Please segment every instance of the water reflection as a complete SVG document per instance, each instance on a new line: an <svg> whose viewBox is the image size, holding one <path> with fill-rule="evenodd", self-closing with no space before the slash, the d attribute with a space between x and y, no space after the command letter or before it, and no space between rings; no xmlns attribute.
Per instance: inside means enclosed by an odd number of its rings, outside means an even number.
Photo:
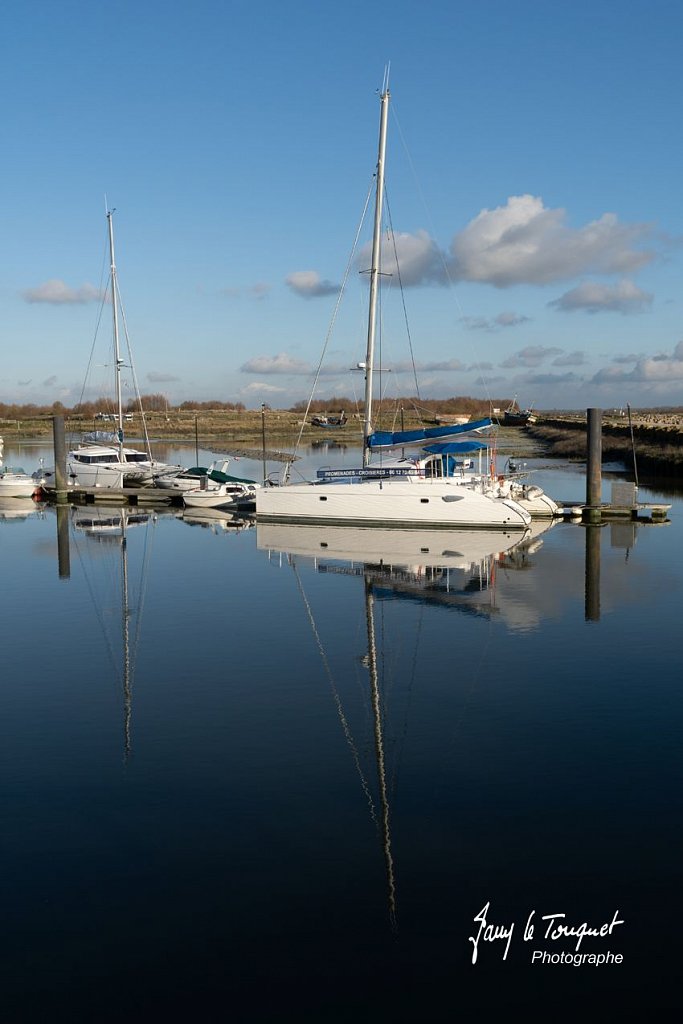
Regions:
<svg viewBox="0 0 683 1024"><path fill-rule="evenodd" d="M382 1020L469 1019L496 998L495 1012L505 1012L515 984L514 1008L529 1006L539 992L521 932L530 910L574 912L579 922L621 909L634 947L630 962L653 967L648 992L674 973L674 923L661 941L661 892L676 892L681 817L671 814L680 788L680 697L676 675L680 510L666 529L625 523L595 528L563 523L518 538L451 532L412 533L276 526L245 528L226 516L197 524L166 510L65 508L72 576L67 587L56 581L53 510L33 508L0 531L8 590L3 694L7 710L5 792L7 977L21 1019L48 1019L86 989L87 1008L73 1011L78 1019L102 1020L102 991L113 1001L111 1019L130 1016L131 999L170 1017L178 997L169 979L186 982L185 1017L210 1016L219 1004L274 1020L283 1005L307 1000L301 1019L352 1020L367 1003L368 976L379 978L374 1007ZM467 941L474 915L488 899L521 929L506 964L490 955L473 970ZM602 570L594 579L600 617L584 622L587 548L596 541ZM39 641L50 670L26 672L26 651ZM605 975L618 1011L629 1009L621 978ZM254 1011L254 994L274 990L279 1006ZM587 973L575 970L578 1003L585 1009Z"/></svg>
<svg viewBox="0 0 683 1024"><path fill-rule="evenodd" d="M16 498L4 497L0 499L0 521L21 520L29 517L36 516L42 513L44 506L36 502L30 497L20 497Z"/></svg>
<svg viewBox="0 0 683 1024"><path fill-rule="evenodd" d="M261 524L257 528L257 547L272 554L311 559L319 573L363 576L382 597L442 605L470 614L488 616L505 613L505 601L500 602L499 572L505 570L505 574L534 567L533 557L543 545L543 536L555 525L548 521L538 521L525 534L480 530L413 530ZM519 611L509 619L511 623L519 619Z"/></svg>
<svg viewBox="0 0 683 1024"><path fill-rule="evenodd" d="M338 718L380 841L384 865L389 920L393 931L398 929L399 890L391 830L391 801L395 793L397 764L390 764L390 756L401 749L400 733L405 737L408 727L407 715L398 735L386 736L390 716L389 701L399 699L398 677L407 667L395 665L392 641L388 639L383 608L390 602L416 602L421 605L435 604L468 613L491 615L498 611L496 600L496 570L501 565L509 571L532 568L532 560L543 544L542 535L553 526L547 522L537 525L520 539L519 533L503 535L498 531L407 530L267 524L257 525L257 545L281 570L292 571L334 700ZM362 579L365 620L366 652L357 659L366 673L363 691L372 722L375 786L370 785L370 773L364 769L360 752L364 746L355 738L351 712L346 708L333 666L334 655L328 651L317 621L315 602L307 594L305 578L299 571L301 563L311 566L315 574ZM408 703L418 659L416 650L408 677ZM335 648L352 649L352 641L337 640ZM410 631L417 646L421 633L413 626ZM380 629L376 621L378 608L382 609Z"/></svg>
<svg viewBox="0 0 683 1024"><path fill-rule="evenodd" d="M64 576L64 566L70 563L70 542L64 525L71 522L75 553L92 597L91 606L105 641L109 661L120 688L123 719L123 756L125 762L130 758L134 675L141 630L143 605L150 559L150 545L145 545L140 575L136 583L130 580L128 561L128 534L131 529L152 527L157 521L160 513L144 511L134 507L83 506L79 507L57 506L58 537L60 577ZM105 571L95 572L94 553L106 563ZM164 515L175 515L165 511Z"/></svg>
<svg viewBox="0 0 683 1024"><path fill-rule="evenodd" d="M233 534L255 527L255 519L231 513L223 509L208 507L204 508L198 507L192 508L186 507L180 517L184 522L191 526L199 526L210 530L216 534L224 533Z"/></svg>

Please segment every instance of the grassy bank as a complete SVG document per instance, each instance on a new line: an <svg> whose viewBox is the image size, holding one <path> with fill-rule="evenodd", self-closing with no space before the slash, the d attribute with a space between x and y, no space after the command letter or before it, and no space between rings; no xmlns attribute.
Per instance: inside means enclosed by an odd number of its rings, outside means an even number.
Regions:
<svg viewBox="0 0 683 1024"><path fill-rule="evenodd" d="M683 421L679 416L647 414L634 420L631 426L621 418L604 417L602 429L602 452L604 461L620 461L630 468L634 468L634 456L639 473L653 477L680 478L683 474ZM549 455L559 458L586 459L587 435L586 417L577 415L572 417L540 417L537 423L526 428L530 435L539 441Z"/></svg>

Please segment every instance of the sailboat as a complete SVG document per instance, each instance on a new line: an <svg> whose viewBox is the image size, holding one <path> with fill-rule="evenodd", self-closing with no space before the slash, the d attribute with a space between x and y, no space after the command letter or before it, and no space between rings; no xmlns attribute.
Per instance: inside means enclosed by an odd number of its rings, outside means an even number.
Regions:
<svg viewBox="0 0 683 1024"><path fill-rule="evenodd" d="M325 414L311 416L311 425L317 427L332 429L343 428L347 422L347 416L344 410L341 410L337 416Z"/></svg>
<svg viewBox="0 0 683 1024"><path fill-rule="evenodd" d="M504 410L502 422L502 426L513 426L518 427L525 426L536 422L536 417L534 416L532 407L523 409L519 406L516 396L508 407Z"/></svg>
<svg viewBox="0 0 683 1024"><path fill-rule="evenodd" d="M95 431L85 436L79 445L67 453L66 466L68 483L85 488L105 488L119 490L131 486L141 486L151 483L156 474L181 469L154 461L149 451L142 451L124 446L124 423L127 418L123 410L121 382L121 369L124 364L120 354L119 325L120 296L118 289L114 247L113 211L107 211L110 260L111 299L113 323L114 375L117 429L115 433ZM44 472L44 482L47 487L55 486L54 468Z"/></svg>
<svg viewBox="0 0 683 1024"><path fill-rule="evenodd" d="M531 512L508 494L502 494L495 478L482 474L463 479L456 471L455 453L462 450L462 441L453 443L453 438L469 434L479 434L493 426L489 418L471 423L392 433L375 430L373 424L373 380L379 279L381 272L381 243L387 125L390 94L386 77L380 96L380 121L370 282L366 358L361 366L365 371L363 464L359 469L321 471L315 481L291 484L285 479L281 485L261 488L256 494L256 515L258 521L368 525L401 528L472 528L526 530L531 520ZM385 452L403 452L407 449L416 450L416 457L385 458ZM379 460L371 461L372 452L379 454Z"/></svg>

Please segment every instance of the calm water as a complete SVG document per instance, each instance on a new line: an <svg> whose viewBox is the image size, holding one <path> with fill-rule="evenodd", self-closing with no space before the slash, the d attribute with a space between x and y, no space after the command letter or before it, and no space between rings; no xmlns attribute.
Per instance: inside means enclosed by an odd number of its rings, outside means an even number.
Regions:
<svg viewBox="0 0 683 1024"><path fill-rule="evenodd" d="M469 535L409 537L235 526L222 518L194 523L168 511L127 523L125 535L88 522L92 509L68 514L60 553L56 511L0 510L2 573L2 1021L415 1021L492 1020L523 1011L527 1020L670 1020L678 1003L681 833L681 709L679 651L683 501L674 496L668 525L593 529L560 523L515 550L512 537ZM545 938L544 915L564 913L567 926L609 924L619 912L611 935L583 938L578 952L621 954L621 965L532 964L532 954L575 952L577 937ZM585 496L583 469L543 463L534 479L563 501ZM513 928L511 940L481 941L472 964L477 915L488 902L488 923ZM7 445L6 459L35 469L41 449ZM356 459L355 453L330 451L329 462ZM525 942L524 929L533 910L534 937ZM260 465L244 463L244 475L260 476ZM641 487L641 501L659 496Z"/></svg>

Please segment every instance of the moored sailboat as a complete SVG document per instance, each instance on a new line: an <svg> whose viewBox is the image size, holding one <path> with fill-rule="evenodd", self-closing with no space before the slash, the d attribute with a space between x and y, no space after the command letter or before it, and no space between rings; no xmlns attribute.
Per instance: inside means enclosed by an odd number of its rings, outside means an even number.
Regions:
<svg viewBox="0 0 683 1024"><path fill-rule="evenodd" d="M467 478L448 473L448 451L442 448L438 453L428 448L433 444L447 445L455 436L482 432L492 426L491 420L416 431L401 431L390 434L373 429L373 380L378 293L381 268L381 242L387 124L390 95L386 79L380 95L380 122L369 299L366 357L363 367L365 371L363 467L320 477L315 481L262 488L256 495L256 516L262 521L390 526L397 528L452 527L525 530L532 519L529 511L497 487L497 481L484 474ZM387 460L383 452L408 449L423 449L416 459Z"/></svg>
<svg viewBox="0 0 683 1024"><path fill-rule="evenodd" d="M120 295L118 289L114 247L113 212L107 211L110 260L110 275L114 360L114 375L116 410L115 418L117 426L116 432L98 431L85 435L81 443L67 453L66 468L68 483L86 488L100 488L120 490L125 487L145 485L152 482L153 476L163 471L171 471L174 467L155 461L150 452L124 446L124 423L127 418L123 410L121 379L122 360L120 351L119 328ZM49 469L43 473L45 487L50 487L55 485L55 469Z"/></svg>

